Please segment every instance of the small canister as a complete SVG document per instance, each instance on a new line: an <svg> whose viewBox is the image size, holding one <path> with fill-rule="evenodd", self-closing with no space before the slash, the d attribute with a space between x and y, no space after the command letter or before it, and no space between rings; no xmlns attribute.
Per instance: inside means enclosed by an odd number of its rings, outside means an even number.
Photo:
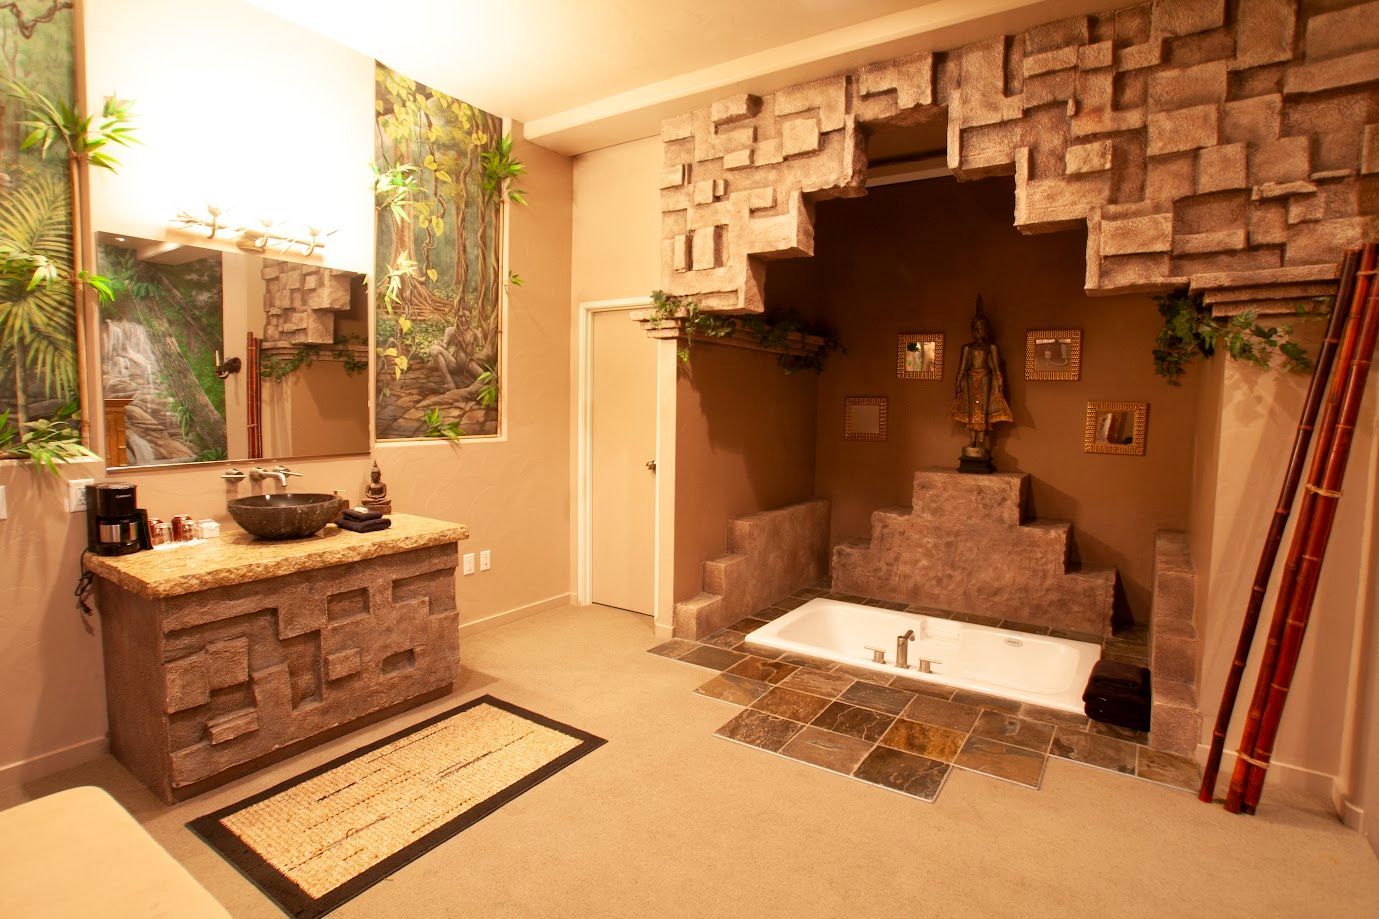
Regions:
<svg viewBox="0 0 1379 919"><path fill-rule="evenodd" d="M202 539L211 539L219 537L221 529L220 524L213 519L207 518L198 522L197 527L198 537Z"/></svg>
<svg viewBox="0 0 1379 919"><path fill-rule="evenodd" d="M194 538L193 527L193 518L189 515L175 515L171 520L172 530L172 540L178 542L189 541Z"/></svg>
<svg viewBox="0 0 1379 919"><path fill-rule="evenodd" d="M171 540L171 526L168 522L164 521L159 518L150 518L148 523L150 543L155 546L165 544Z"/></svg>

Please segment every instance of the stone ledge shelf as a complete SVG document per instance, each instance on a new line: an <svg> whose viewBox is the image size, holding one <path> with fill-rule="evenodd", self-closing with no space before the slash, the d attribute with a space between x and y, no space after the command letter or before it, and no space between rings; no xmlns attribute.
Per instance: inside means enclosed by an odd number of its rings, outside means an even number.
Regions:
<svg viewBox="0 0 1379 919"><path fill-rule="evenodd" d="M825 349L828 343L823 337L799 333L788 333L780 345L767 345L760 342L754 334L745 330L737 330L723 336L709 336L698 334L685 334L683 318L677 317L659 319L650 317L649 310L632 313L632 318L638 322L651 338L665 340L687 338L695 342L708 343L778 354L808 356Z"/></svg>
<svg viewBox="0 0 1379 919"><path fill-rule="evenodd" d="M338 565L464 540L470 535L466 526L405 514L391 514L392 527L375 533L353 533L330 524L315 536L303 539L276 541L261 540L241 531L233 531L202 545L112 557L89 555L84 564L92 573L146 599L160 599Z"/></svg>
<svg viewBox="0 0 1379 919"><path fill-rule="evenodd" d="M372 721L450 692L459 670L456 578L459 542L469 536L466 527L409 515L394 515L391 529L364 535L331 526L313 538L263 542L239 532L204 545L111 558L90 558L101 624L112 754L167 803L184 799Z"/></svg>

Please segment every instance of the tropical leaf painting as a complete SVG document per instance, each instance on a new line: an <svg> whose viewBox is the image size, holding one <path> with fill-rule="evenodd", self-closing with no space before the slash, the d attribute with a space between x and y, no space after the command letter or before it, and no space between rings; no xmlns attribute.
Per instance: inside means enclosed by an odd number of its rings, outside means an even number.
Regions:
<svg viewBox="0 0 1379 919"><path fill-rule="evenodd" d="M377 64L376 69L376 238L377 368L376 391L377 434L381 438L434 437L428 418L460 436L481 436L499 433L499 347L504 279L501 248L504 195L485 181L485 164L504 148L501 119Z"/></svg>
<svg viewBox="0 0 1379 919"><path fill-rule="evenodd" d="M74 297L66 284L33 287L11 276L0 281L0 408L19 424L55 417L77 398ZM26 133L20 124L29 114L12 98L0 97L0 246L42 259L60 271L72 270L70 191L64 157L41 158L36 151L19 149ZM0 17L0 52L4 75L54 99L72 101L74 88L71 0L19 0Z"/></svg>

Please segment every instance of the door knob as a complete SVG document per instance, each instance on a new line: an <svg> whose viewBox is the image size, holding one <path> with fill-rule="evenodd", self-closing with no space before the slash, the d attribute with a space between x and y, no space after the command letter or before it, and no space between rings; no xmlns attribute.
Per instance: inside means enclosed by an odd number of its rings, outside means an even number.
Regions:
<svg viewBox="0 0 1379 919"><path fill-rule="evenodd" d="M656 472L657 464L654 459L645 463L645 466L649 471Z"/></svg>

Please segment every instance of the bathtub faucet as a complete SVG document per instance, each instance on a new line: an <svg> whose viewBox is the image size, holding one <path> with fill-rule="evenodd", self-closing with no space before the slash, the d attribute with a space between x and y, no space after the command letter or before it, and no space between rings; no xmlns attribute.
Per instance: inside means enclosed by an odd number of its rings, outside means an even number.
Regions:
<svg viewBox="0 0 1379 919"><path fill-rule="evenodd" d="M916 638L914 630L909 630L905 633L897 637L896 645L895 666L902 669L908 669L908 643Z"/></svg>

